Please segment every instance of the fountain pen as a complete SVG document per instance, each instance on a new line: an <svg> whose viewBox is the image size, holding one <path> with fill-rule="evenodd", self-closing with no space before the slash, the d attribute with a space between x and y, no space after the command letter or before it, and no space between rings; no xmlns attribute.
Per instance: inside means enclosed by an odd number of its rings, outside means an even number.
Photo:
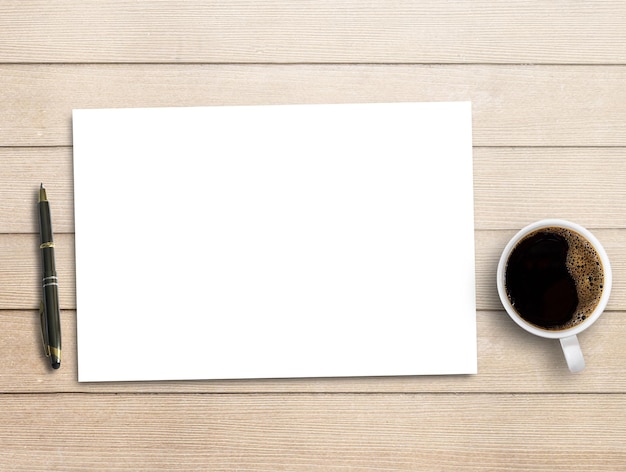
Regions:
<svg viewBox="0 0 626 472"><path fill-rule="evenodd" d="M61 361L61 339L60 310L58 292L58 280L56 272L54 252L54 245L49 204L44 186L40 185L38 206L39 210L40 236L40 248L42 253L43 269L43 300L40 307L41 328L45 355L50 358L52 368L59 369Z"/></svg>

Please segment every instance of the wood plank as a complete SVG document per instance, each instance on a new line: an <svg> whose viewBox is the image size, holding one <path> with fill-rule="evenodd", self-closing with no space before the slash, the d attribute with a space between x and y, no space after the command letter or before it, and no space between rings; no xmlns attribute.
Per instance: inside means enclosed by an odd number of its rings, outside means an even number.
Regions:
<svg viewBox="0 0 626 472"><path fill-rule="evenodd" d="M499 2L464 0L452 2L426 1L363 2L349 0L339 3L329 0L298 2L279 0L257 2L246 0L211 1L145 1L115 0L96 2L24 0L4 0L0 9L0 61L17 63L138 62L166 63L175 62L227 62L282 63L286 62L395 63L531 63L622 64L626 62L625 3L617 0L588 2L553 1Z"/></svg>
<svg viewBox="0 0 626 472"><path fill-rule="evenodd" d="M591 228L626 228L626 185L626 148L492 148L474 147L474 168L475 228L479 230L518 229L533 221L547 217L558 217L573 220ZM38 231L36 209L37 194L39 183L44 182L48 189L53 209L55 233L74 232L72 149L68 147L41 148L0 148L0 173L5 181L0 188L0 233L33 233Z"/></svg>
<svg viewBox="0 0 626 472"><path fill-rule="evenodd" d="M40 281L41 273L38 234L0 234L0 260L4 261L0 269L0 284L3 288L3 295L0 301L0 309L38 309L40 301ZM481 310L499 310L501 306L495 287L495 277L497 265L501 252L510 238L515 234L516 230L494 231L475 231L476 263L476 286L477 308ZM590 228L602 243L610 258L613 270L613 289L608 306L608 310L626 310L626 230L596 229ZM55 236L57 270L60 282L60 302L63 309L76 309L76 293L74 235L70 233L62 233ZM124 268L111 268L107 271L114 279L116 271Z"/></svg>
<svg viewBox="0 0 626 472"><path fill-rule="evenodd" d="M3 203L0 207L0 233L39 233L37 205L40 182L45 185L50 202L54 234L74 232L73 180L72 147L38 147L36 148L0 148L0 177L2 181L0 188L0 199Z"/></svg>
<svg viewBox="0 0 626 472"><path fill-rule="evenodd" d="M16 470L15 465L30 471L67 470L172 470L316 471L320 470L403 471L425 470L486 471L617 471L626 468L625 424L626 397L622 395L430 395L426 394L382 395L337 394L326 395L7 395L3 396L0 467L5 470Z"/></svg>
<svg viewBox="0 0 626 472"><path fill-rule="evenodd" d="M35 310L11 311L0 311L1 332L0 339L9 356L3 366L3 374L0 378L0 393L106 392L163 393L216 393L265 392L282 393L331 392L423 392L477 392L500 393L520 392L585 393L620 393L626 391L626 378L623 367L626 362L626 354L622 341L626 335L626 312L606 312L600 320L579 336L587 364L586 370L575 375L568 372L558 341L539 338L528 334L513 323L503 311L480 311L477 315L477 336L479 374L471 376L424 376L402 377L241 380L149 382L77 383L76 326L76 312L62 311L63 363L59 370L53 372L42 352L38 314Z"/></svg>
<svg viewBox="0 0 626 472"><path fill-rule="evenodd" d="M71 146L71 110L75 108L138 107L310 103L329 103L469 100L473 102L474 146L626 146L626 66L581 66L407 65L168 65L117 65L3 65L0 69L0 146Z"/></svg>
<svg viewBox="0 0 626 472"><path fill-rule="evenodd" d="M572 220L590 228L624 228L626 212L626 148L474 148L474 167L475 227L479 229L518 229L533 221L549 217L554 217Z"/></svg>

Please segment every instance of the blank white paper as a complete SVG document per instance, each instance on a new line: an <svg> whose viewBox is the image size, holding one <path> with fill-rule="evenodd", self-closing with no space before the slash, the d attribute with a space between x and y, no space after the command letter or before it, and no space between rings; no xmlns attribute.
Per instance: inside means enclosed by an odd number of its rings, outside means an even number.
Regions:
<svg viewBox="0 0 626 472"><path fill-rule="evenodd" d="M325 105L238 106L182 108L73 110L78 362L80 381L110 381L471 374L477 371L475 311L471 106L468 102Z"/></svg>

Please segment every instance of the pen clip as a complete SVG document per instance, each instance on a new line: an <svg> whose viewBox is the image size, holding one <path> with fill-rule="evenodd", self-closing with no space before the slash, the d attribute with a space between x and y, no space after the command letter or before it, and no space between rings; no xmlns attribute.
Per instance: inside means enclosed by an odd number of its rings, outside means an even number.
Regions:
<svg viewBox="0 0 626 472"><path fill-rule="evenodd" d="M40 313L41 331L44 353L46 357L50 357L50 348L49 344L48 335L47 319L45 315L45 309L43 301L40 304Z"/></svg>

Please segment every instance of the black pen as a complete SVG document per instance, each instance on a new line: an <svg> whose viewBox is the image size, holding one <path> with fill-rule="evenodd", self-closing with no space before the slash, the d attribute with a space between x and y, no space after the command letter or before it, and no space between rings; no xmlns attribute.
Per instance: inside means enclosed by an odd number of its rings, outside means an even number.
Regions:
<svg viewBox="0 0 626 472"><path fill-rule="evenodd" d="M54 245L49 204L44 186L41 184L39 194L40 247L42 252L43 270L43 299L40 310L42 335L45 355L50 358L51 366L55 369L60 368L61 358L61 337L60 314L58 291L58 280L56 272L54 252Z"/></svg>

